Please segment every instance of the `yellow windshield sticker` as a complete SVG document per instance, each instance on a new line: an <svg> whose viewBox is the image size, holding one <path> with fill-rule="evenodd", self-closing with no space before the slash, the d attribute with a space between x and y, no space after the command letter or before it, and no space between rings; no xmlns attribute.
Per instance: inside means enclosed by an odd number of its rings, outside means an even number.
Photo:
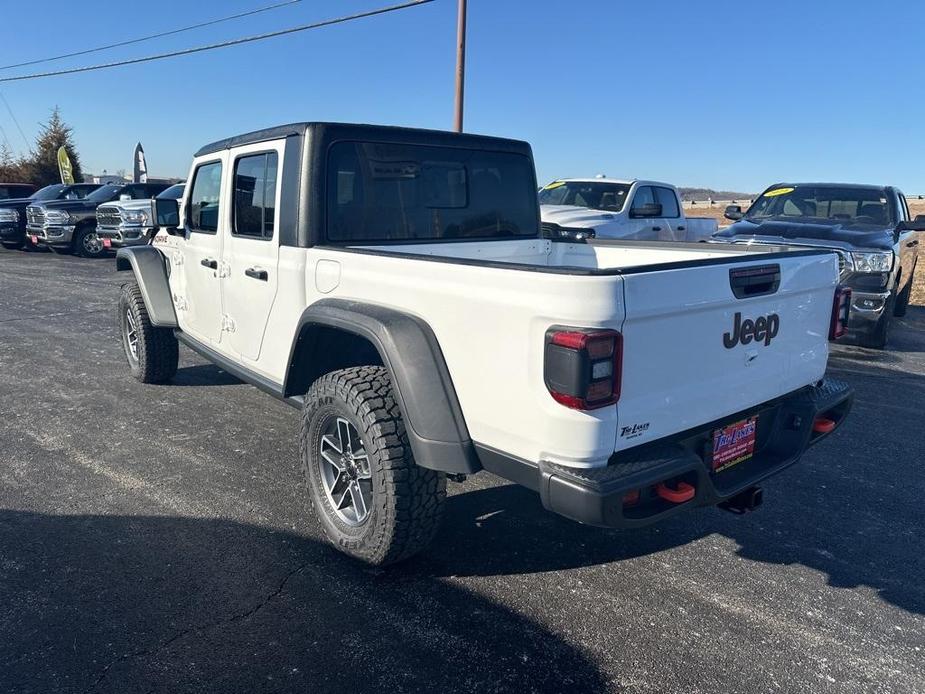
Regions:
<svg viewBox="0 0 925 694"><path fill-rule="evenodd" d="M764 197L773 197L788 194L796 190L792 187L785 187L783 188L779 188L769 191L764 194Z"/></svg>
<svg viewBox="0 0 925 694"><path fill-rule="evenodd" d="M559 187L565 185L566 181L555 181L551 183L544 187L544 190L551 190Z"/></svg>

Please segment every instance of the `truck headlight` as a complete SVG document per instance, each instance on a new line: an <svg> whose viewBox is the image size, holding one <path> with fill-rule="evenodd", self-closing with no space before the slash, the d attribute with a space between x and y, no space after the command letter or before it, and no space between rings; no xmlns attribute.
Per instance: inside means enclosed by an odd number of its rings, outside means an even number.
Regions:
<svg viewBox="0 0 925 694"><path fill-rule="evenodd" d="M65 224L70 221L70 215L67 211L50 210L46 212L45 219L48 224Z"/></svg>
<svg viewBox="0 0 925 694"><path fill-rule="evenodd" d="M0 208L0 222L7 222L18 223L19 219L19 214L17 210L8 208Z"/></svg>
<svg viewBox="0 0 925 694"><path fill-rule="evenodd" d="M121 215L124 221L129 224L144 225L148 222L148 214L142 210L126 210L121 212Z"/></svg>
<svg viewBox="0 0 925 694"><path fill-rule="evenodd" d="M892 268L893 254L881 252L852 252L852 257L856 272L871 273L889 272Z"/></svg>

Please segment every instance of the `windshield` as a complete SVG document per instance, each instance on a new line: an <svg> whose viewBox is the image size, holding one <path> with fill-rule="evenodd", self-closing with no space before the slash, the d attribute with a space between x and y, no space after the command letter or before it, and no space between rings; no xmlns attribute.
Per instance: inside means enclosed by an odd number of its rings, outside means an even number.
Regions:
<svg viewBox="0 0 925 694"><path fill-rule="evenodd" d="M107 184L97 189L86 196L86 200L94 202L106 202L112 200L122 187L122 186L111 184Z"/></svg>
<svg viewBox="0 0 925 694"><path fill-rule="evenodd" d="M576 206L592 209L618 212L622 210L631 186L627 184L607 182L554 181L539 191L539 204Z"/></svg>
<svg viewBox="0 0 925 694"><path fill-rule="evenodd" d="M30 199L36 201L54 200L65 187L63 184L52 184L39 190L32 195Z"/></svg>
<svg viewBox="0 0 925 694"><path fill-rule="evenodd" d="M176 184L159 193L156 197L162 199L181 199L184 189L184 184Z"/></svg>
<svg viewBox="0 0 925 694"><path fill-rule="evenodd" d="M885 191L880 188L817 186L783 186L766 191L751 207L746 215L746 220L759 221L771 218L792 221L832 220L848 225L893 226L895 217Z"/></svg>

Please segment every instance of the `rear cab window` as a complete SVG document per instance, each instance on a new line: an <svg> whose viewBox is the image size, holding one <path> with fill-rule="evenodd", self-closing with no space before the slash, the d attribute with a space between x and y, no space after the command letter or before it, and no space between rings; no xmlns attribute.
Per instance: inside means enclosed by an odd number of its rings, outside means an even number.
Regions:
<svg viewBox="0 0 925 694"><path fill-rule="evenodd" d="M680 213L677 196L673 190L665 187L654 187L656 199L656 203L662 205L662 218L678 218Z"/></svg>
<svg viewBox="0 0 925 694"><path fill-rule="evenodd" d="M539 237L539 215L532 161L522 154L406 144L351 142L342 141L332 145L327 155L325 239L334 243L371 243L471 240L504 240Z"/></svg>

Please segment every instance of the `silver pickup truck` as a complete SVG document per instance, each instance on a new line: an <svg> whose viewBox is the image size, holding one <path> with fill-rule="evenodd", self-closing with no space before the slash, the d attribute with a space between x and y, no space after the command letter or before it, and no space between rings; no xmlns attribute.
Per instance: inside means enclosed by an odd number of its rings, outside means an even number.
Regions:
<svg viewBox="0 0 925 694"><path fill-rule="evenodd" d="M98 207L96 212L97 222L97 234L104 246L115 248L142 245L148 245L158 229L152 210L152 200L119 200ZM184 184L178 183L168 188L155 197L178 200L183 196Z"/></svg>

